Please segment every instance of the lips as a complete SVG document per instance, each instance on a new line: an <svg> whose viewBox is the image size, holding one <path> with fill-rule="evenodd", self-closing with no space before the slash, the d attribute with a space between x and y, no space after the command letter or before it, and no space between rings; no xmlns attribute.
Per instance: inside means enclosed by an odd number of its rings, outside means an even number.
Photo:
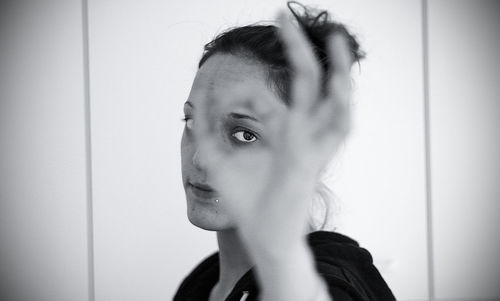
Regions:
<svg viewBox="0 0 500 301"><path fill-rule="evenodd" d="M188 182L189 188L193 193L195 195L200 198L209 199L214 198L216 195L216 191L210 186L206 184L195 182Z"/></svg>

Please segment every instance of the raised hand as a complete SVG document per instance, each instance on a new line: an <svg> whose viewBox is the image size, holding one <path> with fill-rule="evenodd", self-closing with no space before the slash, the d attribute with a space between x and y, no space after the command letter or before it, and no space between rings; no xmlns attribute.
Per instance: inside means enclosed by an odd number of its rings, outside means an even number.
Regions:
<svg viewBox="0 0 500 301"><path fill-rule="evenodd" d="M200 153L204 154L210 178L220 197L219 206L229 214L236 217L238 231L249 248L266 248L272 253L273 249L292 248L301 242L307 225L309 204L320 172L349 132L350 122L350 72L351 59L345 38L339 34L329 38L328 47L331 73L328 80L326 95L321 94L322 72L309 43L302 30L295 25L282 13L279 17L280 33L293 73L289 105L278 109L265 106L260 100L266 93L253 87L242 88L229 99L218 99L202 102L194 115L194 133ZM220 135L217 116L223 111L230 111L231 106L241 106L248 107L257 112L269 124L269 128L259 147L249 147L235 151L226 147L220 143Z"/></svg>

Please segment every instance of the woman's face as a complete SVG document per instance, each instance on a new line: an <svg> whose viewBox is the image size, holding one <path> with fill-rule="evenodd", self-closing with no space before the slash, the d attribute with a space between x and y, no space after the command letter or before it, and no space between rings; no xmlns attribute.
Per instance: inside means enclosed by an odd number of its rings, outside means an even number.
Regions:
<svg viewBox="0 0 500 301"><path fill-rule="evenodd" d="M263 115L263 111L278 114L286 112L286 106L267 85L264 67L259 64L240 57L228 54L215 54L206 61L198 71L193 83L189 97L184 106L184 111L186 122L181 142L182 174L187 203L188 217L191 223L201 228L209 230L223 230L236 227L236 220L224 208L224 202L238 202L239 200L221 200L217 203L219 196L214 187L214 180L210 178L212 171L207 163L210 159L200 152L193 131L196 121L192 119L200 103L208 101L218 105L210 106L211 113L210 117L215 127L217 143L224 154L239 152L244 155L250 151L253 168L249 169L247 174L240 179L234 179L236 183L242 184L243 189L252 189L252 184L249 180L258 169L265 168L265 160L259 160L257 149L268 147L264 142L270 135L272 118Z"/></svg>

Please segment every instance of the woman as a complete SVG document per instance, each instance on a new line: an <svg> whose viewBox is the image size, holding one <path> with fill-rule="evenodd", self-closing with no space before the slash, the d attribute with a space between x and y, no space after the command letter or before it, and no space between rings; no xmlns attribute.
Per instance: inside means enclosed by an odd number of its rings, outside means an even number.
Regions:
<svg viewBox="0 0 500 301"><path fill-rule="evenodd" d="M318 231L328 220L328 206L323 206L325 214L319 223L314 208L318 208L317 195L326 195L318 190L320 173L349 132L350 67L363 56L356 39L340 24L331 22L326 12L314 13L306 9L301 15L288 3L298 25L282 12L278 17L279 26L254 25L236 28L222 34L206 46L188 100L184 105L186 123L181 144L183 180L186 194L189 221L198 227L217 232L219 251L202 262L182 283L173 300L394 300L392 293L372 263L370 254L349 238L333 232Z"/></svg>

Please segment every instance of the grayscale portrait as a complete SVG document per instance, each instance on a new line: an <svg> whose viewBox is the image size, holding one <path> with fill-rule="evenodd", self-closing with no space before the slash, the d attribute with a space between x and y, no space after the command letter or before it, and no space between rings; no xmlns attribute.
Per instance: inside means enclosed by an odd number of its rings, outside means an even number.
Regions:
<svg viewBox="0 0 500 301"><path fill-rule="evenodd" d="M277 301L425 301L452 301L500 300L500 109L499 60L500 0L327 0L189 1L167 0L128 1L106 0L7 0L0 3L0 301Z"/></svg>

